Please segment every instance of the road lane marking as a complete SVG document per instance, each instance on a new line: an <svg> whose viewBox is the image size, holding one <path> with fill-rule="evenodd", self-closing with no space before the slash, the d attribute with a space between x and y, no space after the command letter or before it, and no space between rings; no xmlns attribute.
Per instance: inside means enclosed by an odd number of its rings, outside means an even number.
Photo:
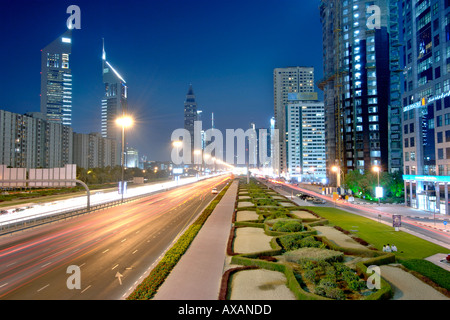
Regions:
<svg viewBox="0 0 450 320"><path fill-rule="evenodd" d="M117 264L110 270L114 270L117 266L118 268L118 264Z"/></svg>
<svg viewBox="0 0 450 320"><path fill-rule="evenodd" d="M47 285L37 290L37 292L41 292L39 291L43 290L49 286L49 284L47 284Z"/></svg>
<svg viewBox="0 0 450 320"><path fill-rule="evenodd" d="M126 241L126 238L121 241L122 243Z"/></svg>
<svg viewBox="0 0 450 320"><path fill-rule="evenodd" d="M91 287L91 285L89 285L89 286L85 288L85 289L80 292L83 293Z"/></svg>
<svg viewBox="0 0 450 320"><path fill-rule="evenodd" d="M107 249L102 252L103 254L109 251L109 249Z"/></svg>
<svg viewBox="0 0 450 320"><path fill-rule="evenodd" d="M41 266L41 268L43 268L51 264L51 262L48 262L48 263Z"/></svg>
<svg viewBox="0 0 450 320"><path fill-rule="evenodd" d="M136 250L132 252L132 254L136 253L138 250L136 248Z"/></svg>

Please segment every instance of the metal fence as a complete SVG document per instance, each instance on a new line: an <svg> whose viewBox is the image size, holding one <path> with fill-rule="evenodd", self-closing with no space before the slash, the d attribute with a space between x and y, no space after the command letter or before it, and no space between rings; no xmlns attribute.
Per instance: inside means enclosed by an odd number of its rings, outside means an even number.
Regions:
<svg viewBox="0 0 450 320"><path fill-rule="evenodd" d="M127 198L107 202L95 205L91 205L89 209L87 207L65 211L58 210L53 213L50 211L45 213L41 213L24 217L20 217L0 223L0 236L20 231L55 222L72 218L81 215L101 210L137 200L160 192L165 191L172 188L168 188L166 189L160 190Z"/></svg>

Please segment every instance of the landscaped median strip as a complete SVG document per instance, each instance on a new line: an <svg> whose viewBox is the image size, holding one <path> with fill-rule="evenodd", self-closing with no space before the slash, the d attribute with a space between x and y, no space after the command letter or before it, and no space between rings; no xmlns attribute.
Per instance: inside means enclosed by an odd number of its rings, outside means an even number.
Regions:
<svg viewBox="0 0 450 320"><path fill-rule="evenodd" d="M159 288L184 254L208 218L227 191L231 184L231 180L224 188L214 199L191 226L187 230L167 252L157 265L137 288L128 296L127 300L149 300L153 298Z"/></svg>

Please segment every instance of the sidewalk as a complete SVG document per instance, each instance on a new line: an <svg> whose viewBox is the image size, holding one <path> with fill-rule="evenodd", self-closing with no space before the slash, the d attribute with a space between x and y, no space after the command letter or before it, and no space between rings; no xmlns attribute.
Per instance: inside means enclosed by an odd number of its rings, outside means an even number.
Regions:
<svg viewBox="0 0 450 320"><path fill-rule="evenodd" d="M234 181L220 202L205 223L191 245L162 285L156 294L153 300L218 300L219 293L226 255L226 248L232 223L232 217L234 210L238 187L238 182Z"/></svg>
<svg viewBox="0 0 450 320"><path fill-rule="evenodd" d="M364 199L355 198L355 201L352 203L362 209L366 208L379 211L385 213L402 215L409 218L435 219L441 221L445 220L450 222L450 215L440 214L436 213L435 215L431 212L426 211L413 208L406 206L403 204L383 204L379 205L376 203L364 200ZM323 195L321 191L321 187L319 186L303 184L298 185L300 186L292 186L290 187L303 189L306 191L311 191L326 197L332 198L332 194Z"/></svg>

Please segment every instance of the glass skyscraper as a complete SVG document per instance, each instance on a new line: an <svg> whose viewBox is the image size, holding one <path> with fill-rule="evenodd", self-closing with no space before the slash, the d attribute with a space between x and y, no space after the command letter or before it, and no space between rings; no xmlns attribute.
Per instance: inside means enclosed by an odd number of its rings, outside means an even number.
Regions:
<svg viewBox="0 0 450 320"><path fill-rule="evenodd" d="M118 72L106 59L106 53L103 45L102 61L104 89L104 96L102 100L101 119L101 131L102 137L116 140L118 143L118 150L121 151L121 128L117 125L116 120L127 112L127 102L128 88L126 82Z"/></svg>
<svg viewBox="0 0 450 320"><path fill-rule="evenodd" d="M405 199L406 204L411 207L436 213L450 214L449 206L450 160L450 0L426 0L412 1L401 0L403 30L402 34L404 46L402 53L404 71L402 100L403 104L402 122L403 132Z"/></svg>
<svg viewBox="0 0 450 320"><path fill-rule="evenodd" d="M401 78L398 12L398 0L377 0L373 1L357 0L322 0L319 7L323 31L323 46L324 78L318 86L324 91L327 170L336 165L344 172L355 170L362 172L372 170L373 166L380 166L382 171L393 172L402 170L401 102L400 89ZM372 27L368 22L374 16L370 6L377 6L381 14L377 17L379 25ZM330 173L329 178L334 180L336 174Z"/></svg>
<svg viewBox="0 0 450 320"><path fill-rule="evenodd" d="M71 30L67 30L64 34L56 39L44 48L41 52L41 111L49 122L71 126L72 124L72 75L70 65L70 58L72 42L71 34Z"/></svg>

